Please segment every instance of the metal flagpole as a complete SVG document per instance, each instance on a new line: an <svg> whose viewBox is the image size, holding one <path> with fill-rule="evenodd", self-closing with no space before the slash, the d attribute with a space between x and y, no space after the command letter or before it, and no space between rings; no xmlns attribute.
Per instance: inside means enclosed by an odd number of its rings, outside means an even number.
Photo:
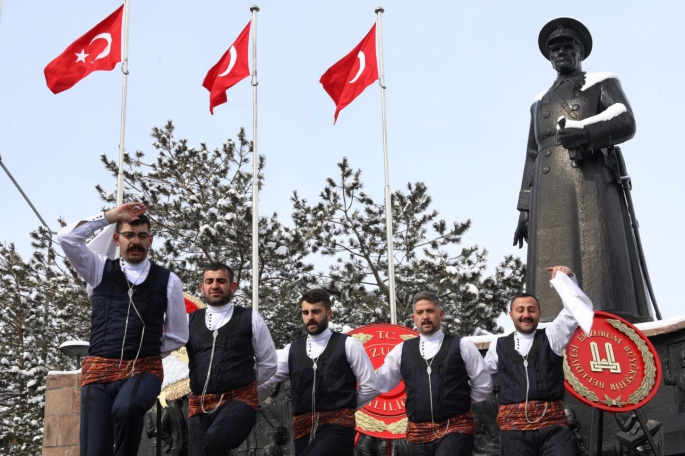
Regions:
<svg viewBox="0 0 685 456"><path fill-rule="evenodd" d="M121 70L123 74L122 89L121 119L120 124L119 164L117 184L117 199L116 201L117 207L123 203L123 195L124 185L123 181L124 175L123 168L124 164L125 140L125 129L126 109L127 91L128 61L129 27L130 0L125 0L124 5L124 12L125 16L124 23L124 43ZM118 259L120 254L118 246L115 254Z"/></svg>
<svg viewBox="0 0 685 456"><path fill-rule="evenodd" d="M385 91L386 87L384 77L383 54L382 27L382 15L384 8L380 6L375 9L377 16L377 22L378 44L379 56L378 60L379 66L379 84L381 89L382 121L384 158L385 186L386 231L388 249L388 267L390 316L392 324L397 324L395 289L393 234L391 203L391 193L389 179L389 166L388 151L387 128L386 110Z"/></svg>
<svg viewBox="0 0 685 456"><path fill-rule="evenodd" d="M257 79L257 46L256 42L257 34L257 13L259 9L258 5L254 5L249 9L252 13L252 23L251 27L252 39L252 77L251 84L253 88L253 177L252 200L252 307L254 311L258 311L259 303L259 258L258 253L259 241L258 237L259 233L258 226L259 221L258 202L259 193L258 180L258 164L259 158L257 144L257 88L258 84Z"/></svg>

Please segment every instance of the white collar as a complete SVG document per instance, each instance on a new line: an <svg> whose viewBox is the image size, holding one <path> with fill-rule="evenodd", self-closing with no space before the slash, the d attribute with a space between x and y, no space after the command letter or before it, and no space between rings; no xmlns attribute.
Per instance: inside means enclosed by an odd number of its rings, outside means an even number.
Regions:
<svg viewBox="0 0 685 456"><path fill-rule="evenodd" d="M332 333L330 329L331 328L326 328L324 331L319 334L315 335L308 334L308 339L309 337L312 341L317 342L329 339Z"/></svg>
<svg viewBox="0 0 685 456"><path fill-rule="evenodd" d="M431 342L441 340L444 336L444 332L440 329L438 329L434 334L428 335L421 334L420 337L421 338Z"/></svg>
<svg viewBox="0 0 685 456"><path fill-rule="evenodd" d="M520 333L519 331L515 331L516 338L517 337L521 339L530 340L534 339L536 330L529 334Z"/></svg>
<svg viewBox="0 0 685 456"><path fill-rule="evenodd" d="M215 306L207 304L207 312L210 313L223 313L227 312L232 309L233 306L230 302L219 306Z"/></svg>
<svg viewBox="0 0 685 456"><path fill-rule="evenodd" d="M122 258L120 258L121 264L123 269L135 271L144 269L148 266L149 262L147 258L143 261L139 263L131 263L127 261Z"/></svg>

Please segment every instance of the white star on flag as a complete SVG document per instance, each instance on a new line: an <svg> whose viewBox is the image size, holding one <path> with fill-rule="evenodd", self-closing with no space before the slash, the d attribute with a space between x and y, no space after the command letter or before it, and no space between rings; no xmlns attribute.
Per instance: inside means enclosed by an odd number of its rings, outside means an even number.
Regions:
<svg viewBox="0 0 685 456"><path fill-rule="evenodd" d="M86 54L84 51L84 49L82 49L81 53L76 53L74 54L78 57L77 58L76 62L82 61L82 62L86 63L85 58L90 54Z"/></svg>

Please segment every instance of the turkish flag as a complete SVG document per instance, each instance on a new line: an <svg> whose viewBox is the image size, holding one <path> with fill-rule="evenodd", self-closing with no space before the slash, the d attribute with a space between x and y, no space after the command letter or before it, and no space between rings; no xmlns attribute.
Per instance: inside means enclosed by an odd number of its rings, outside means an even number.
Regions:
<svg viewBox="0 0 685 456"><path fill-rule="evenodd" d="M251 21L247 25L230 48L226 51L217 64L214 65L208 72L203 82L203 86L210 92L210 111L213 116L213 109L214 107L227 102L226 90L230 88L246 77L250 75L248 60L248 52L249 36Z"/></svg>
<svg viewBox="0 0 685 456"><path fill-rule="evenodd" d="M47 65L44 70L47 85L53 93L57 94L72 87L78 82L94 71L100 70L111 71L121 59L121 47L122 21L124 4L112 14L74 42L61 54Z"/></svg>
<svg viewBox="0 0 685 456"><path fill-rule="evenodd" d="M326 71L319 81L336 104L334 124L337 120L339 112L348 105L371 84L378 79L378 70L376 54L376 25L374 24L370 31L358 45L348 54Z"/></svg>

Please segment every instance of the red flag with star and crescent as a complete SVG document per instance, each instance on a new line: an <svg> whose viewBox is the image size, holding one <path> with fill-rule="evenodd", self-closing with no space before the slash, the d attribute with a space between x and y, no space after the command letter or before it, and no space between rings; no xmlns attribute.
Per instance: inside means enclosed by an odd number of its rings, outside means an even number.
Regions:
<svg viewBox="0 0 685 456"><path fill-rule="evenodd" d="M214 65L208 72L202 84L210 93L210 111L212 115L214 107L227 102L227 98L226 91L242 80L250 75L248 60L248 53L249 35L251 26L251 22L249 22L230 48L226 51L217 64Z"/></svg>
<svg viewBox="0 0 685 456"><path fill-rule="evenodd" d="M111 71L121 60L121 49L122 23L124 4L113 13L85 34L72 43L65 51L47 65L44 70L47 85L53 93L57 94L70 88L94 71Z"/></svg>
<svg viewBox="0 0 685 456"><path fill-rule="evenodd" d="M348 54L326 71L321 78L320 82L336 104L334 123L336 122L339 112L348 105L371 84L378 79L378 70L376 54L376 24L374 24L370 31L358 45Z"/></svg>

